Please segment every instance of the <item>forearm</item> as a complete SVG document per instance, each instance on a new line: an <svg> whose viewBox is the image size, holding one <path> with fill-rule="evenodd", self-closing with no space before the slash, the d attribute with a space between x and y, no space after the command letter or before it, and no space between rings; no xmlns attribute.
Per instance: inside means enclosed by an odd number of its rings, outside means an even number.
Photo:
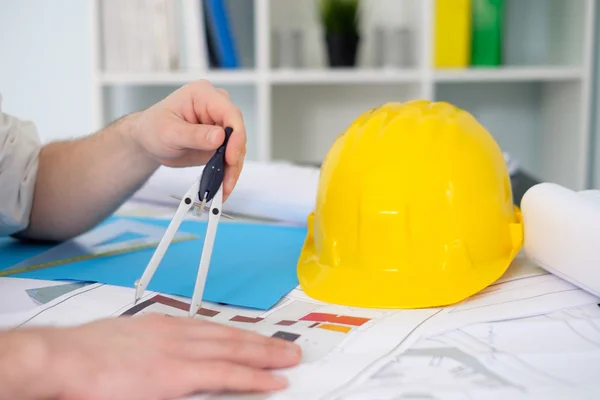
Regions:
<svg viewBox="0 0 600 400"><path fill-rule="evenodd" d="M98 133L85 138L48 144L41 150L30 224L24 235L31 238L50 240L63 240L74 236L91 228L112 213L149 178L159 165L146 154L130 136L137 122L137 114L133 114L117 121Z"/></svg>
<svg viewBox="0 0 600 400"><path fill-rule="evenodd" d="M0 331L0 400L9 399L49 399L56 398L60 385L53 377L55 374L44 345L37 335L26 329L20 330Z"/></svg>

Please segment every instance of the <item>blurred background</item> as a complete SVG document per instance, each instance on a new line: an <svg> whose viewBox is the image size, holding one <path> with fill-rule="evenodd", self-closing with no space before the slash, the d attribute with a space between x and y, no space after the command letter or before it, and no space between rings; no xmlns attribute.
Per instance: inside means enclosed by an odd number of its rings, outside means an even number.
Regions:
<svg viewBox="0 0 600 400"><path fill-rule="evenodd" d="M0 5L0 89L3 111L35 122L43 142L86 135L125 114L149 106L187 82L203 77L228 90L234 102L242 109L248 132L248 159L260 161L284 160L301 163L320 163L334 139L364 110L385 102L423 98L448 101L471 112L492 133L504 151L517 159L522 169L541 180L556 182L577 190L600 187L600 149L597 118L598 74L598 6L594 0L117 0L1 0Z"/></svg>

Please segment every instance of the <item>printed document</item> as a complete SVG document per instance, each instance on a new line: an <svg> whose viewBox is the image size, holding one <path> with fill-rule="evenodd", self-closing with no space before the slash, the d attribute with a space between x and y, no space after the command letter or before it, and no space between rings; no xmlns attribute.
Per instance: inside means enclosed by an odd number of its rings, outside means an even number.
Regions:
<svg viewBox="0 0 600 400"><path fill-rule="evenodd" d="M600 387L597 373L600 369L600 299L518 258L500 280L475 296L450 307L414 310L367 309L326 304L313 300L297 287L268 311L234 307L205 302L197 317L262 333L298 343L305 350L300 366L280 371L290 379L290 387L282 392L265 395L196 395L190 399L322 399L326 400L363 399L520 399L598 398ZM64 326L89 322L101 318L116 318L153 312L186 317L190 299L150 292L137 304L133 304L133 289L99 284L75 284L71 282L47 282L2 278L0 286L7 287L20 303L1 311L0 327L52 325Z"/></svg>

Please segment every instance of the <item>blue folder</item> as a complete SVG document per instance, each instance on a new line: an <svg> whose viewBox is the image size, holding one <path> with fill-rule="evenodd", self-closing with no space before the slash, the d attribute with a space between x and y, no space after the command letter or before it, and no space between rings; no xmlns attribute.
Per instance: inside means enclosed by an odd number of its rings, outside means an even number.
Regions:
<svg viewBox="0 0 600 400"><path fill-rule="evenodd" d="M219 223L203 299L207 301L265 310L270 308L298 285L296 266L306 233L306 228L267 224L227 222ZM58 266L11 275L15 277L49 280L67 280L97 282L133 288L134 282L140 278L155 250L154 247L127 253L74 262ZM203 221L184 220L178 230L198 235L196 239L171 244L147 289L169 294L191 297L194 289L207 223ZM4 270L20 262L50 249L51 245L27 244L11 239L1 239L0 244L0 270ZM133 221L158 225L166 228L170 221L148 218L125 218ZM114 217L106 221L124 218Z"/></svg>

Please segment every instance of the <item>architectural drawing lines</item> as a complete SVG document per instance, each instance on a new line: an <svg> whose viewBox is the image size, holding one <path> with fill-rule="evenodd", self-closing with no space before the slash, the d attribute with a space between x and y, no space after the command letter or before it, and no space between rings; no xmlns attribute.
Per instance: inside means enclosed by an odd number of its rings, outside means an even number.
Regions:
<svg viewBox="0 0 600 400"><path fill-rule="evenodd" d="M534 275L530 275L515 277L508 280L502 281L498 281L491 284L487 287L490 288L500 286L519 281L529 279L533 277L539 277L549 275L551 274L547 272L541 272L539 273Z"/></svg>
<svg viewBox="0 0 600 400"><path fill-rule="evenodd" d="M421 321L403 338L387 353L367 365L357 374L347 381L347 383L337 388L323 397L322 399L339 399L342 394L351 387L358 385L369 378L372 373L380 368L382 364L393 358L396 353L400 350L408 339L413 337L419 329L421 327L433 318L443 311L443 308L435 312Z"/></svg>
<svg viewBox="0 0 600 400"><path fill-rule="evenodd" d="M583 340L591 344L600 348L600 343L599 341L595 341L589 338L582 333L578 330L568 321L563 321L566 325L572 332ZM595 328L596 328L593 324L591 325Z"/></svg>
<svg viewBox="0 0 600 400"><path fill-rule="evenodd" d="M586 323L587 323L595 330L599 333L600 333L600 326L598 325L599 321L600 320L587 320Z"/></svg>
<svg viewBox="0 0 600 400"><path fill-rule="evenodd" d="M496 302L488 304L484 304L476 306L468 307L461 307L454 309L449 310L448 313L459 313L472 310L512 303L516 303L520 302L524 300L529 300L554 295L560 293L570 292L575 291L581 290L577 288L573 288L571 289L566 289L532 296L524 297Z"/></svg>
<svg viewBox="0 0 600 400"><path fill-rule="evenodd" d="M457 375L460 375L461 373L478 374L486 377L504 386L508 386L516 388L521 391L525 391L524 387L514 384L487 368L487 367L474 357L456 348L450 347L439 347L435 348L413 349L405 350L405 352L398 356L397 361L404 357L413 357L448 358L455 360L462 365L460 367L456 368L452 371Z"/></svg>
<svg viewBox="0 0 600 400"><path fill-rule="evenodd" d="M539 369L529 363L526 362L516 355L511 353L502 351L498 349L491 343L487 343L481 340L466 332L462 329L458 329L457 332L467 337L471 340L482 346L488 347L491 357L497 358L493 356L500 354L509 357L513 360L520 364L520 365L534 373L534 374L543 376L551 381L555 382L561 382L565 385L571 386L572 384L556 376L551 375L542 370Z"/></svg>
<svg viewBox="0 0 600 400"><path fill-rule="evenodd" d="M72 298L80 295L84 293L92 291L104 285L102 284L97 284L99 285L94 285L90 287L86 287L81 290L77 292L71 292L71 294L63 299L55 302L55 303L43 308L33 315L18 325L18 327L22 327L43 313L63 303Z"/></svg>

